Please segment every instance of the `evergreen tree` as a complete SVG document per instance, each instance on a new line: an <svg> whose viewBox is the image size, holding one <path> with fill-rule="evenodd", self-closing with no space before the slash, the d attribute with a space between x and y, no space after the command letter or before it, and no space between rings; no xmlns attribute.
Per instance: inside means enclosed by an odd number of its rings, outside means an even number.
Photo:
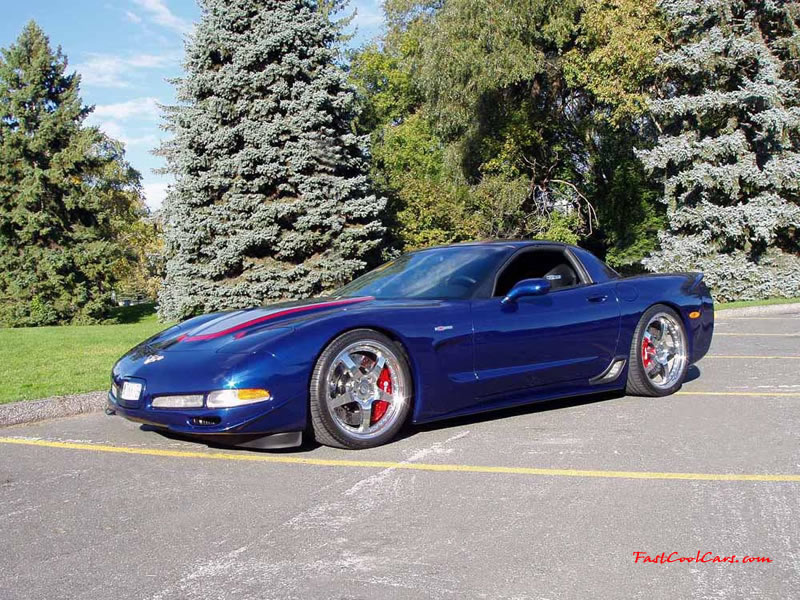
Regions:
<svg viewBox="0 0 800 600"><path fill-rule="evenodd" d="M328 19L328 6L313 0L201 0L202 18L187 46L184 78L176 81L179 104L166 110L167 127L175 137L160 149L177 179L165 202L166 278L160 296L160 316L172 319L203 311L259 305L265 301L314 295L337 286L353 277L378 255L384 230L379 219L386 202L370 194L361 139L351 132L356 112L355 96L336 62L339 27Z"/></svg>
<svg viewBox="0 0 800 600"><path fill-rule="evenodd" d="M684 0L660 0L671 31L671 49L659 57L665 76L664 95L650 104L662 132L655 147L639 154L648 170L663 174L669 226L660 236L661 249L644 263L652 270L704 270L718 300L800 295L800 261L797 231L800 226L800 98L796 76L798 28L796 3L773 0L706 0L691 2Z"/></svg>
<svg viewBox="0 0 800 600"><path fill-rule="evenodd" d="M47 37L33 21L26 26L16 43L3 50L0 59L0 326L42 325L63 322L90 322L103 318L110 308L115 265L127 252L119 240L119 232L136 219L140 204L139 175L124 162L122 147L83 123L91 109L82 105L77 74L67 74L67 60L60 49L53 53Z"/></svg>

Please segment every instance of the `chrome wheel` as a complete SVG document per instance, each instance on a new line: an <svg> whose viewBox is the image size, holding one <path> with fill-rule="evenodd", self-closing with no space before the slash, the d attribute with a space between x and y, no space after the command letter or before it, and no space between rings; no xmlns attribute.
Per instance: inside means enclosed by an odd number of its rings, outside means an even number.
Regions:
<svg viewBox="0 0 800 600"><path fill-rule="evenodd" d="M659 389L668 389L675 385L682 376L687 359L687 346L683 328L673 315L663 312L658 312L651 318L644 331L641 346L641 356L642 366L651 384Z"/></svg>
<svg viewBox="0 0 800 600"><path fill-rule="evenodd" d="M327 389L326 402L335 425L349 436L361 440L370 440L394 425L405 413L404 409L409 400L408 395L409 387L400 365L400 360L391 348L375 340L354 342L343 349L332 362L325 379Z"/></svg>

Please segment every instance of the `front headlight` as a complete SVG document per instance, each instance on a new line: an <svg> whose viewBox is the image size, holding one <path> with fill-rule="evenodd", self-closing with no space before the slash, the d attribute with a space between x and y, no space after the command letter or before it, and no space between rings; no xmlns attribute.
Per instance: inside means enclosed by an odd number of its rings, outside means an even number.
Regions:
<svg viewBox="0 0 800 600"><path fill-rule="evenodd" d="M270 392L264 389L228 389L209 392L206 398L206 404L208 408L227 408L257 403L267 401L272 399Z"/></svg>

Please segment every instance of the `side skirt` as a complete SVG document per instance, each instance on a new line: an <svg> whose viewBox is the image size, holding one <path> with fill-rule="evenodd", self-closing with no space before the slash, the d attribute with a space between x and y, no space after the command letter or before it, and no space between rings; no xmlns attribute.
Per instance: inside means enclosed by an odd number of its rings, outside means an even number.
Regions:
<svg viewBox="0 0 800 600"><path fill-rule="evenodd" d="M473 415L543 402L585 396L589 398L595 395L612 392L624 392L624 386L620 386L619 381L612 381L593 385L586 383L576 386L568 386L561 385L560 389L554 389L556 385L549 389L536 391L530 389L528 395L514 394L504 399L487 404L474 405L458 411L413 420L414 424L428 423L465 416Z"/></svg>

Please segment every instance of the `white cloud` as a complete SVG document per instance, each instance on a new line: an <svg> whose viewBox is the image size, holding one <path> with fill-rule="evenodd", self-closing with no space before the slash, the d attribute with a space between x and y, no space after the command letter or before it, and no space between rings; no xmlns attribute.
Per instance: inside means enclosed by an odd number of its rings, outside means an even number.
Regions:
<svg viewBox="0 0 800 600"><path fill-rule="evenodd" d="M97 120L104 119L108 119L118 121L132 119L131 118L152 120L157 119L159 115L158 100L153 97L142 97L119 103L95 106L92 116Z"/></svg>
<svg viewBox="0 0 800 600"><path fill-rule="evenodd" d="M160 68L168 65L174 62L176 54L172 53L155 55L151 54L140 54L134 55L126 59L126 64L132 67L139 68Z"/></svg>
<svg viewBox="0 0 800 600"><path fill-rule="evenodd" d="M133 146L154 148L160 141L159 136L154 133L145 133L141 135L130 135L123 123L127 121L134 121L132 125L135 130L147 132L153 129L151 123L157 119L159 115L158 100L153 97L142 97L119 103L96 106L89 118L89 123L96 126L109 136L123 143L129 148Z"/></svg>
<svg viewBox="0 0 800 600"><path fill-rule="evenodd" d="M122 141L126 136L124 131L121 125L113 121L98 122L96 126L109 136L117 140Z"/></svg>
<svg viewBox="0 0 800 600"><path fill-rule="evenodd" d="M133 0L133 2L147 12L152 21L157 24L182 34L189 32L192 24L188 21L175 15L168 7L163 0Z"/></svg>
<svg viewBox="0 0 800 600"><path fill-rule="evenodd" d="M125 11L126 18L133 23L138 24L142 22L142 18L138 15L135 13L131 11Z"/></svg>
<svg viewBox="0 0 800 600"><path fill-rule="evenodd" d="M356 14L353 20L353 24L359 27L372 28L383 24L384 20L384 16L382 10L378 7L371 7L363 5L356 7Z"/></svg>
<svg viewBox="0 0 800 600"><path fill-rule="evenodd" d="M129 135L125 128L119 122L112 120L106 120L104 121L96 121L92 123L108 136L124 144L126 148L137 147L154 148L160 141L158 136L152 133L138 136L133 135Z"/></svg>
<svg viewBox="0 0 800 600"><path fill-rule="evenodd" d="M150 182L143 184L143 190L147 206L152 210L157 210L161 207L166 196L169 184L164 182Z"/></svg>
<svg viewBox="0 0 800 600"><path fill-rule="evenodd" d="M80 73L83 84L101 87L121 88L128 87L130 84L125 77L132 69L143 68L160 68L168 65L175 60L173 55L162 55L140 54L126 57L104 54L91 54L84 62L76 65L75 69Z"/></svg>
<svg viewBox="0 0 800 600"><path fill-rule="evenodd" d="M121 78L125 68L125 62L117 56L94 55L84 62L76 65L76 69L81 75L82 83L102 87L125 87L129 84Z"/></svg>

